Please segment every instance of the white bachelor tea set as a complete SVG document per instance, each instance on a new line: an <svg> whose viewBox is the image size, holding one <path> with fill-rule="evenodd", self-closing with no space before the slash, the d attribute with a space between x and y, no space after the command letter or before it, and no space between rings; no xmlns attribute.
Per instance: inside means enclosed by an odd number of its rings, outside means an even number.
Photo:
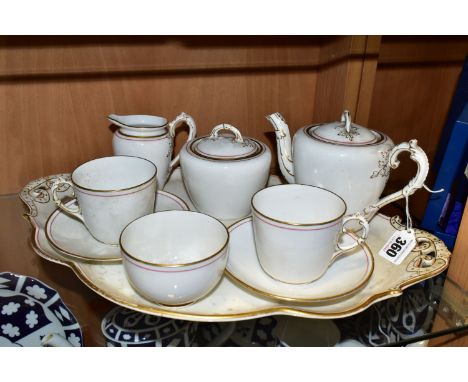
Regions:
<svg viewBox="0 0 468 382"><path fill-rule="evenodd" d="M267 117L275 129L280 168L288 183L267 187L271 160L270 149L262 142L242 135L238 129L226 123L216 126L208 136L196 137L196 125L192 117L183 113L170 123L165 118L144 115L108 116L109 121L118 126L113 138L114 156L96 159L83 164L73 171L70 180L58 179L51 186L52 197L59 208L48 220L45 233L52 246L76 259L73 249L86 245L83 236L92 235L91 241L87 241L94 260L122 261L128 281L139 295L156 304L173 307L188 305L210 294L226 273L244 274L233 278L248 288L288 301L309 301L311 288L320 301L320 290L337 281L331 269L333 263L344 268L340 275L346 279L346 263L358 261L367 266L358 268L359 275L353 275L353 287L342 291L342 296L355 291L368 280L373 270L373 259L365 244L369 231L369 221L382 206L401 198L407 197L423 186L429 167L427 157L415 140L395 146L386 135L352 123L349 113L345 110L340 122L305 126L297 132L292 141L287 124L278 112ZM416 176L401 190L379 200L389 176L390 169L399 166L398 155L407 150L418 167ZM172 170L180 162L184 186L196 211L190 211L183 201L162 190ZM176 157L172 158L175 128L185 122L189 128L188 140ZM76 199L64 201L58 193L70 186ZM65 226L77 234L60 239Z"/></svg>

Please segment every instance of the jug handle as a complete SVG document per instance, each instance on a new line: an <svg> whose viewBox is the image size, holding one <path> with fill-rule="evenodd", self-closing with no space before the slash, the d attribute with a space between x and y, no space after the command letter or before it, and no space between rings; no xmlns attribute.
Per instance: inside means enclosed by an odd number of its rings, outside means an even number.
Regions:
<svg viewBox="0 0 468 382"><path fill-rule="evenodd" d="M186 123L189 128L189 132L188 136L187 141L194 139L196 135L196 125L194 119L189 115L183 112L177 116L174 120L169 123L169 135L173 142L175 135L175 129L182 123ZM170 163L169 171L170 171L179 164L180 154L174 157Z"/></svg>
<svg viewBox="0 0 468 382"><path fill-rule="evenodd" d="M379 209L386 205L395 201L409 196L413 194L419 189L423 187L429 171L429 162L426 153L418 146L416 138L407 142L401 143L393 148L389 155L388 162L390 167L394 169L398 167L400 163L398 159L399 154L406 151L410 153L410 158L417 163L417 173L404 188L389 195L370 205L363 210L363 215L369 220L377 213Z"/></svg>

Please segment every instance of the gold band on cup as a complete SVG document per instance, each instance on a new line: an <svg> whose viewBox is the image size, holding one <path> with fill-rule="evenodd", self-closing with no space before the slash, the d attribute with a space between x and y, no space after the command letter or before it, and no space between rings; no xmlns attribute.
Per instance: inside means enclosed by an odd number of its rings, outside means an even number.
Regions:
<svg viewBox="0 0 468 382"><path fill-rule="evenodd" d="M213 258L220 254L226 247L229 241L229 232L227 228L217 219L207 215L198 212L192 211L182 211L184 212L196 214L206 216L216 221L225 229L226 235L226 240L222 247L213 254L209 255L209 256L199 260L187 263L167 264L162 264L150 262L140 259L129 253L124 247L122 243L122 237L126 229L133 223L141 219L147 217L145 216L136 219L131 222L123 229L121 234L119 238L119 243L120 247L124 254L135 261L139 263L148 265L152 266L172 268L195 265L204 262ZM162 211L157 214L170 213L174 211Z"/></svg>
<svg viewBox="0 0 468 382"><path fill-rule="evenodd" d="M252 196L251 201L251 206L254 212L263 217L272 221L283 224L288 225L301 227L302 226L318 226L327 224L336 221L344 216L347 210L347 205L344 199L340 196L332 191L325 188L314 186L302 184L295 184L297 183L289 185L287 184L273 185L258 191ZM279 187L298 186L302 186L314 188L323 190L336 196L342 201L344 206L344 210L342 214L337 217L330 220L324 222L312 223L300 223L284 221L277 219L271 217L262 213L254 205L254 199L256 195L263 191L270 189L274 187Z"/></svg>
<svg viewBox="0 0 468 382"><path fill-rule="evenodd" d="M87 191L105 193L114 192L118 192L131 190L147 184L154 180L157 174L157 169L154 163L144 158L132 156L118 155L120 156L111 156L99 158L89 161L85 162L81 164L72 172L71 176L71 180L74 185L78 188ZM151 164L154 168L154 173L151 178L137 185L125 188L112 190L105 190L93 189L85 187L77 183L73 178L76 171L82 166L97 160L109 158L120 158L118 157L137 158L143 160Z"/></svg>

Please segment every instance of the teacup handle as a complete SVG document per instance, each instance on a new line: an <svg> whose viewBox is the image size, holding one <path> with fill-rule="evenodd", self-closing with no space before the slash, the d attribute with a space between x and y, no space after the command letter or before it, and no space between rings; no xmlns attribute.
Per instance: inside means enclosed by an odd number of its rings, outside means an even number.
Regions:
<svg viewBox="0 0 468 382"><path fill-rule="evenodd" d="M75 194L73 190L73 184L69 181L62 178L59 178L52 184L51 188L52 196L54 201L58 207L67 213L77 218L85 225L85 222L83 217L79 205L74 208L65 205L57 195L57 190L61 185L66 184L71 187L73 193L73 197L75 197Z"/></svg>
<svg viewBox="0 0 468 382"><path fill-rule="evenodd" d="M355 213L355 214L344 217L342 221L341 228L341 232L337 235L336 242L336 247L337 251L334 252L328 264L328 268L337 258L346 253L350 250L356 247L362 243L367 239L369 231L369 224L366 218L359 213ZM348 230L346 227L347 222L357 220L362 227L361 233L360 235L352 230ZM343 246L339 244L340 239L345 235L351 237L354 243L347 245Z"/></svg>
<svg viewBox="0 0 468 382"><path fill-rule="evenodd" d="M189 115L183 112L177 116L174 120L169 123L169 134L172 140L175 136L175 130L180 124L185 123L189 126L189 132L188 136L187 141L194 139L196 135L196 125L194 119ZM179 162L180 154L176 155L170 163L170 171L176 166L177 166Z"/></svg>
<svg viewBox="0 0 468 382"><path fill-rule="evenodd" d="M386 205L402 198L407 197L415 193L415 191L423 187L429 171L429 163L426 153L418 146L416 138L407 142L401 143L393 148L389 155L388 162L391 168L394 169L398 167L400 163L398 159L399 154L406 151L410 153L410 158L417 163L417 173L404 188L389 195L381 199L377 202L367 207L363 211L363 215L369 220L377 213L379 209Z"/></svg>
<svg viewBox="0 0 468 382"><path fill-rule="evenodd" d="M369 230L369 224L366 218L357 212L356 214L350 215L343 218L342 223L342 229L337 241L336 246L339 251L347 251L354 248L366 240L368 236ZM346 246L342 246L339 244L339 240L344 234L348 234L351 232L346 229L346 224L350 221L354 221L352 220L357 220L362 227L362 234L358 235L356 240L354 234L352 237L355 243Z"/></svg>

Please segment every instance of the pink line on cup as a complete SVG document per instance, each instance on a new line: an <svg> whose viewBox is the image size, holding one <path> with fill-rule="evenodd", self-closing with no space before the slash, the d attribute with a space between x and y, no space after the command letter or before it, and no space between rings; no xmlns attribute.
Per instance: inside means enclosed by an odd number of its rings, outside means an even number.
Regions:
<svg viewBox="0 0 468 382"><path fill-rule="evenodd" d="M164 273L172 273L187 272L203 268L217 261L222 258L225 254L227 252L223 251L220 255L210 262L208 263L195 268L188 269L182 270L158 270L141 265L130 258L123 252L122 252L126 260L137 267L143 269L148 270L153 272Z"/></svg>
<svg viewBox="0 0 468 382"><path fill-rule="evenodd" d="M86 192L76 185L76 189L81 193L93 196L102 197L116 197L130 195L144 190L153 184L153 181L150 181L147 186L131 192L121 194L117 194L99 193L99 190L95 193ZM156 181L156 177L154 177L154 181Z"/></svg>
<svg viewBox="0 0 468 382"><path fill-rule="evenodd" d="M337 221L330 225L324 227L307 229L295 228L284 227L276 224L262 217L254 211L253 212L257 218L267 224L273 226L277 228L288 230L297 231L315 231L327 229L341 223L342 222L338 219Z"/></svg>

